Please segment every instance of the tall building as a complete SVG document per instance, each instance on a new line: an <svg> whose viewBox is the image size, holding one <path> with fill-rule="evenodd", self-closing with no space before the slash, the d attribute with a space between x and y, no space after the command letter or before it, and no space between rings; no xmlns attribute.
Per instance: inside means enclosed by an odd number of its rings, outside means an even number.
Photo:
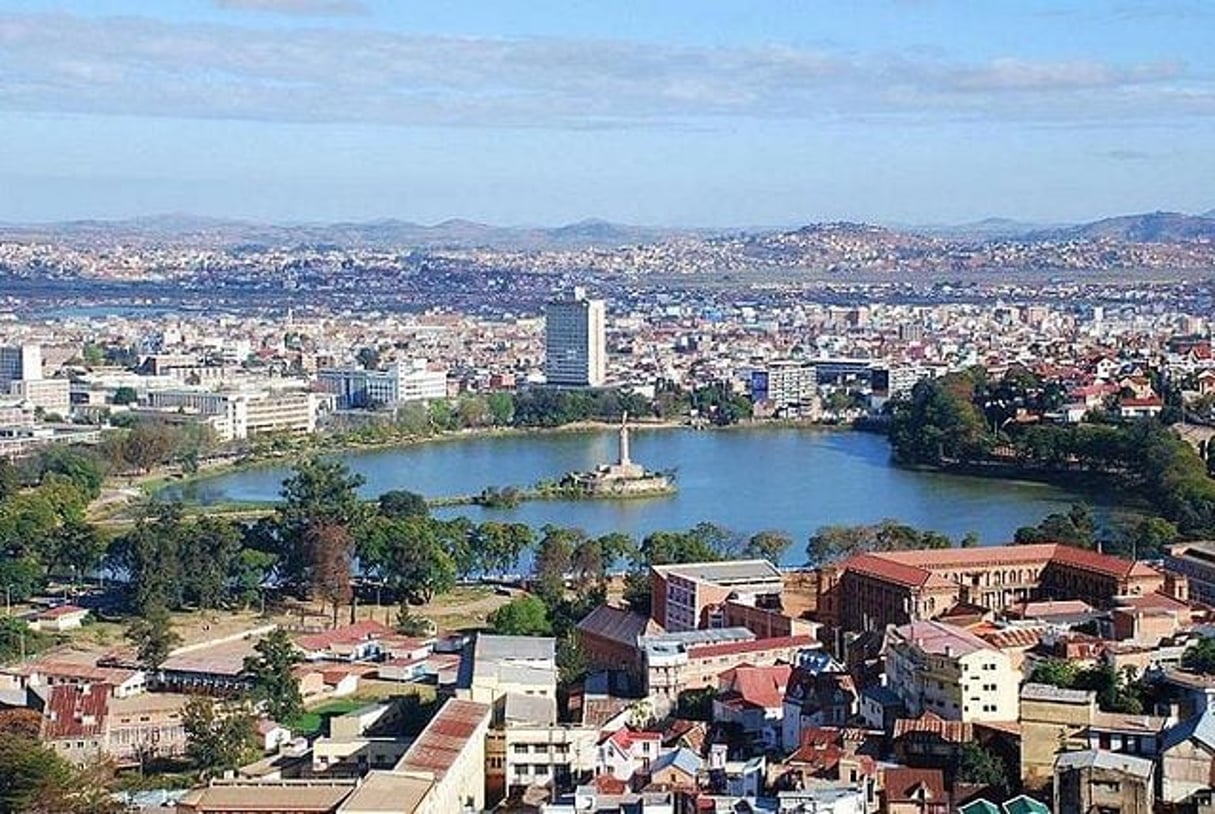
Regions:
<svg viewBox="0 0 1215 814"><path fill-rule="evenodd" d="M32 381L42 379L42 366L41 347L37 345L21 345L19 346L0 346L0 390L7 391L12 383L16 381Z"/></svg>
<svg viewBox="0 0 1215 814"><path fill-rule="evenodd" d="M605 325L605 301L588 299L584 287L575 287L571 296L549 302L546 309L546 349L545 372L547 383L551 385L577 387L596 387L603 386L606 376Z"/></svg>
<svg viewBox="0 0 1215 814"><path fill-rule="evenodd" d="M42 372L42 355L40 346L31 344L18 346L0 346L0 395L10 395L43 410L46 414L53 414L64 417L70 409L70 382L66 379L44 379Z"/></svg>

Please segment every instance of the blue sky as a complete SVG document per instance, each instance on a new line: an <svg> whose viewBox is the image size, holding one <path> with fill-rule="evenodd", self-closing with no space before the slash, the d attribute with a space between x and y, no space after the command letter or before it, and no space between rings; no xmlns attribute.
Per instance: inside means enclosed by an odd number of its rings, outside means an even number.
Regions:
<svg viewBox="0 0 1215 814"><path fill-rule="evenodd" d="M843 218L893 223L961 222L995 215L1037 221L1071 221L1152 209L1203 211L1215 207L1215 4L1204 0L983 0L860 0L856 2L679 0L441 0L6 0L0 6L0 221L33 221L175 212L279 221L398 218L430 222L458 216L502 224L562 223L595 216L631 223L682 225L786 225Z"/></svg>

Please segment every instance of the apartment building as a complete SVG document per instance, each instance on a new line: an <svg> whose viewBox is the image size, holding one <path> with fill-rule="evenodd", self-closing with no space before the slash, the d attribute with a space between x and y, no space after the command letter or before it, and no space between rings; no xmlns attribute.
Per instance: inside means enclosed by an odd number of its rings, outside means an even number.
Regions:
<svg viewBox="0 0 1215 814"><path fill-rule="evenodd" d="M935 621L917 621L891 631L887 639L886 670L889 686L899 697L912 717L931 712L947 720L973 721L1016 721L1018 716L1018 687L1021 677L1007 655L964 629Z"/></svg>
<svg viewBox="0 0 1215 814"><path fill-rule="evenodd" d="M589 299L584 288L576 286L569 296L552 300L547 304L545 314L545 380L548 385L575 387L598 387L604 385L606 374L605 306L603 300Z"/></svg>

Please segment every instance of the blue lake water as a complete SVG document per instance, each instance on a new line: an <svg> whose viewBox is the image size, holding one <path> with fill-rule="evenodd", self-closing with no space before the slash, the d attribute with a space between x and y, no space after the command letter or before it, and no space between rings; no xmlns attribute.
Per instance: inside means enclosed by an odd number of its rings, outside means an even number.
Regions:
<svg viewBox="0 0 1215 814"><path fill-rule="evenodd" d="M679 492L674 496L631 500L526 502L511 510L467 506L438 510L437 515L518 521L537 526L548 523L580 527L593 534L621 531L640 537L655 530L688 528L705 519L746 535L765 529L785 530L796 540L787 562L801 562L806 538L823 525L871 523L890 517L918 528L940 531L956 539L973 530L987 546L1010 541L1017 527L1036 523L1049 512L1063 510L1083 496L1056 486L907 470L891 465L886 438L872 434L791 428L760 428L723 431L642 430L632 433L633 459L654 470L675 470ZM590 469L616 457L616 432L606 431L477 437L337 456L367 479L362 491L368 498L401 487L431 497L475 493L487 486L528 486L571 470ZM263 467L218 476L166 492L197 501L276 501L286 468ZM1108 514L1110 507L1098 505L1098 517Z"/></svg>

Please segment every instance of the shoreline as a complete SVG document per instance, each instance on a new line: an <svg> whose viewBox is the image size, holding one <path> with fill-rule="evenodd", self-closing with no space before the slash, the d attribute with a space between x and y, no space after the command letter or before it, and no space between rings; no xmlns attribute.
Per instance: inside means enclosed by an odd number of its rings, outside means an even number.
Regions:
<svg viewBox="0 0 1215 814"><path fill-rule="evenodd" d="M619 423L593 420L576 422L550 427L489 427L440 432L432 435L396 438L380 442L340 441L332 437L317 436L314 443L295 449L261 455L253 458L221 459L219 463L204 465L198 472L187 474L157 471L135 478L118 478L106 486L115 491L139 491L144 498L151 498L167 487L191 487L232 474L265 468L288 467L295 462L315 455L320 457L363 454L435 444L453 443L484 438L590 434L619 429ZM858 431L849 423L822 423L795 419L751 420L730 425L697 425L681 421L654 419L629 424L630 432L648 432L682 430L723 432L792 430L836 433ZM182 501L189 506L203 506L196 501ZM241 505L251 505L252 501L241 501ZM268 500L259 505L270 505Z"/></svg>

